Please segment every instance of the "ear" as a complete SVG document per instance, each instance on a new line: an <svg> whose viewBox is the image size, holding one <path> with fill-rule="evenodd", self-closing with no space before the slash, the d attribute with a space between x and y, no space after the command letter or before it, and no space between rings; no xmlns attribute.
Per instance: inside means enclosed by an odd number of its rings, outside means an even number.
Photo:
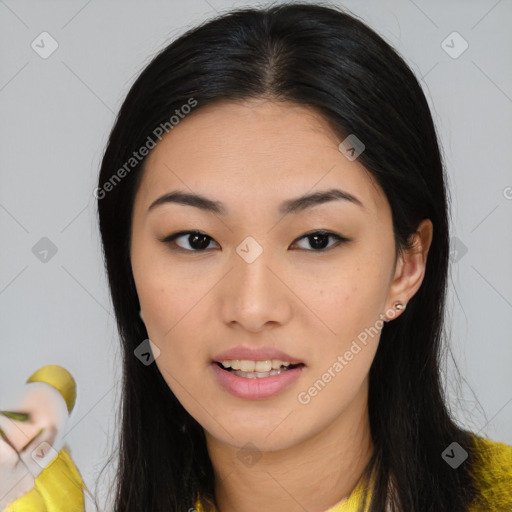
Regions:
<svg viewBox="0 0 512 512"><path fill-rule="evenodd" d="M405 306L409 300L413 297L422 284L425 273L428 253L431 243L433 235L433 225L430 219L423 219L420 223L415 233L411 235L412 239L412 248L397 258L397 262L395 266L395 273L390 287L386 304L386 312L391 310L396 313L390 318L384 314L388 321L395 318L403 312L403 310L396 310L393 306L396 301L400 302Z"/></svg>

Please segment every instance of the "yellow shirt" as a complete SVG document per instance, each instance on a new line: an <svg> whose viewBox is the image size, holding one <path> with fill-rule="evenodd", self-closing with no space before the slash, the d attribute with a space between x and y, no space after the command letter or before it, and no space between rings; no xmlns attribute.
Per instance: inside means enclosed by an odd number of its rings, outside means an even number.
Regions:
<svg viewBox="0 0 512 512"><path fill-rule="evenodd" d="M7 506L4 512L84 512L84 490L88 491L77 469L72 460L68 450L64 446L53 461L35 479L35 487L30 491ZM478 449L482 456L484 462L474 468L482 497L491 505L482 509L477 506L470 508L470 512L512 512L512 446L475 436ZM343 499L324 512L354 512L362 502L364 490L365 490L361 480L349 496ZM197 512L206 512L198 499L195 506ZM371 493L369 490L366 511L368 510Z"/></svg>
<svg viewBox="0 0 512 512"><path fill-rule="evenodd" d="M474 436L479 451L482 455L485 462L481 465L477 465L474 470L479 484L480 492L485 501L491 504L492 509L479 507L476 505L470 508L470 512L512 512L512 446L502 443ZM355 512L363 501L365 487L361 479L350 495L329 508L326 512ZM365 512L369 511L369 505L371 497L371 486L373 481L370 481L370 487L365 508ZM199 499L195 505L197 512L216 512L214 511L206 511L202 506Z"/></svg>

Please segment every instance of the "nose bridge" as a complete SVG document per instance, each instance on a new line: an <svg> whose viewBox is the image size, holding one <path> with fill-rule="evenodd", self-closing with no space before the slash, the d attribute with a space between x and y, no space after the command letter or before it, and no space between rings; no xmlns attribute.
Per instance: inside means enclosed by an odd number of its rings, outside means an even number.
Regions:
<svg viewBox="0 0 512 512"><path fill-rule="evenodd" d="M277 321L283 321L283 303L286 299L285 287L283 287L272 269L277 266L273 263L272 251L266 248L253 237L246 237L236 249L236 253L233 255L235 268L229 274L229 296L225 298L230 305L229 310L230 320L234 319L241 323L247 323L246 328L250 325L254 328L260 327L270 320Z"/></svg>
<svg viewBox="0 0 512 512"><path fill-rule="evenodd" d="M272 267L271 256L271 251L251 236L247 236L239 245L236 249L236 269L233 277L239 294L240 299L253 296L262 292L266 296L273 284L272 282L275 278L268 267Z"/></svg>

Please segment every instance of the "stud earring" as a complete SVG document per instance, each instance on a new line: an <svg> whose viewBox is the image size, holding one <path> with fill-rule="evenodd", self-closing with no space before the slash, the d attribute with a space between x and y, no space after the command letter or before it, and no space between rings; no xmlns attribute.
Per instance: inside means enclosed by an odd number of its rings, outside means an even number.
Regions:
<svg viewBox="0 0 512 512"><path fill-rule="evenodd" d="M397 301L393 304L393 307L398 310L405 310L406 308L406 304L402 304L401 302ZM389 323L390 319L386 320L384 320L384 323Z"/></svg>
<svg viewBox="0 0 512 512"><path fill-rule="evenodd" d="M142 321L143 321L142 312L143 311L139 310L139 316Z"/></svg>

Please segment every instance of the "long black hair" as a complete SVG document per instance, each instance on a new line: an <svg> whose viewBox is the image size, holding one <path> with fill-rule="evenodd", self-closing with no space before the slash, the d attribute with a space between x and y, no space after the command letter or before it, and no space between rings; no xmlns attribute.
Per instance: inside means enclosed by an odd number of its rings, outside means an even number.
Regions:
<svg viewBox="0 0 512 512"><path fill-rule="evenodd" d="M445 330L444 315L449 259L449 215L444 164L433 119L419 81L395 49L354 15L335 6L296 2L261 8L245 8L231 11L192 28L160 51L137 77L119 111L103 157L96 194L106 270L123 352L123 373L120 435L114 509L118 512L189 511L200 494L204 503L214 503L214 476L202 426L182 407L155 365L144 366L133 352L148 335L139 315L139 304L130 264L130 244L133 203L146 158L138 155L139 148L159 141L162 130L169 132L179 116L220 100L241 101L257 97L314 107L341 140L354 133L366 146L358 161L371 173L385 193L391 208L397 256L408 247L421 219L430 218L434 226L424 280L402 314L384 326L369 378L369 418L375 450L364 475L374 472L375 482L370 511L398 510L410 512L465 512L478 493L471 470L476 457L471 433L457 426L449 411L442 386L440 367ZM454 441L468 452L467 461L454 470L440 455Z"/></svg>

